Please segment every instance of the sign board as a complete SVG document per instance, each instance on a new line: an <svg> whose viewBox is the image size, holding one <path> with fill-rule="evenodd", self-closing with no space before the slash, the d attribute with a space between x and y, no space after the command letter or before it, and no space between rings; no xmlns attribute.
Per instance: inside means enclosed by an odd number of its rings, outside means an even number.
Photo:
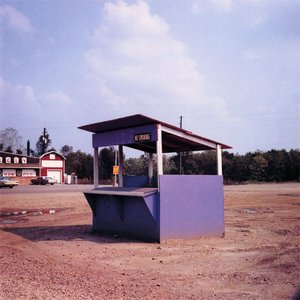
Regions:
<svg viewBox="0 0 300 300"><path fill-rule="evenodd" d="M118 175L119 171L119 166L113 166L113 175Z"/></svg>
<svg viewBox="0 0 300 300"><path fill-rule="evenodd" d="M2 176L5 177L16 177L16 169L3 169L3 173Z"/></svg>
<svg viewBox="0 0 300 300"><path fill-rule="evenodd" d="M136 142L140 142L151 141L151 133L143 133L139 134L135 134L134 137L134 141Z"/></svg>
<svg viewBox="0 0 300 300"><path fill-rule="evenodd" d="M31 169L23 169L22 172L22 177L36 177L36 171Z"/></svg>

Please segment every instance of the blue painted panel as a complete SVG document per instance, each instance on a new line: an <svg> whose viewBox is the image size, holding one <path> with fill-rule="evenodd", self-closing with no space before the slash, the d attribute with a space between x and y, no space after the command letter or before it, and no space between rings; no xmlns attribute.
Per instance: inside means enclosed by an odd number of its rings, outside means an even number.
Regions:
<svg viewBox="0 0 300 300"><path fill-rule="evenodd" d="M146 176L140 175L142 176L129 176L125 175L124 177L123 175L123 186L126 187L144 187L148 186L148 176L144 175Z"/></svg>
<svg viewBox="0 0 300 300"><path fill-rule="evenodd" d="M112 131L93 134L93 147L103 147L117 145L122 145L138 143L134 141L134 136L137 134L150 133L151 135L151 140L152 142L157 140L157 125L155 124L149 124L151 125L147 125L136 127L121 129Z"/></svg>
<svg viewBox="0 0 300 300"><path fill-rule="evenodd" d="M223 176L212 176L208 175L201 176L185 175L187 176L173 175L162 175L160 178L160 236L161 239L173 238L194 237L213 235L220 236L224 234L224 205L223 180Z"/></svg>
<svg viewBox="0 0 300 300"><path fill-rule="evenodd" d="M106 233L128 236L143 240L159 242L159 204L158 193L148 196L144 198L140 197L116 196L84 193L93 211L93 226L94 230Z"/></svg>

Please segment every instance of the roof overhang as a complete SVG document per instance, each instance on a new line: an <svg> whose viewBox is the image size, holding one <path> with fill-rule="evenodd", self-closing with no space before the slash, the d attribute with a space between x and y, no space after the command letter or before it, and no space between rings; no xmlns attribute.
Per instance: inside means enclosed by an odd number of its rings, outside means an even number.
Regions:
<svg viewBox="0 0 300 300"><path fill-rule="evenodd" d="M191 132L155 119L139 114L134 115L116 119L82 126L77 128L88 131L100 136L104 134L108 135L110 132L113 136L116 132L123 132L127 129L133 129L129 131L133 133L135 128L140 128L146 125L155 125L157 129L159 125L162 132L162 147L164 153L194 151L209 150L216 149L218 144L223 149L231 149L231 147L222 143L197 135ZM123 145L146 152L155 153L156 151L156 141L134 142L119 142L114 139L114 145ZM104 146L110 146L109 142L108 144Z"/></svg>

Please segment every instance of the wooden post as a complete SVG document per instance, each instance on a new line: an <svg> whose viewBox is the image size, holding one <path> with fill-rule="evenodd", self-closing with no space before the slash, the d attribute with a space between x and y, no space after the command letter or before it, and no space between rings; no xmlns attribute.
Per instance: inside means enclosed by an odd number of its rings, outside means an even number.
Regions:
<svg viewBox="0 0 300 300"><path fill-rule="evenodd" d="M158 184L158 188L160 185L159 180L159 176L162 175L163 175L163 162L162 145L162 133L161 126L162 125L158 124L157 131L157 146L156 144L157 152L157 166Z"/></svg>
<svg viewBox="0 0 300 300"><path fill-rule="evenodd" d="M217 153L217 174L221 176L222 174L222 152L221 145L218 144L216 147Z"/></svg>
<svg viewBox="0 0 300 300"><path fill-rule="evenodd" d="M94 189L98 188L99 186L99 156L98 147L95 147L94 150L94 167L93 165L94 169Z"/></svg>
<svg viewBox="0 0 300 300"><path fill-rule="evenodd" d="M118 148L119 151L118 152L119 157L118 158L119 164L118 181L118 185L119 187L123 187L123 145L119 145Z"/></svg>

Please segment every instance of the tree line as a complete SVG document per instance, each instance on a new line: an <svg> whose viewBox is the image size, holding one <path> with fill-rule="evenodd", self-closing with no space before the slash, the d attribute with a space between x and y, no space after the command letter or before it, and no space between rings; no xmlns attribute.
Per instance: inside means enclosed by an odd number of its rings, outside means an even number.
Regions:
<svg viewBox="0 0 300 300"><path fill-rule="evenodd" d="M222 157L223 173L225 183L254 182L271 182L300 181L300 153L299 149L292 149L288 151L284 149L280 150L273 149L268 151L261 151L249 152L245 154L236 154L224 151ZM211 175L217 173L217 156L215 150L200 152L186 152L181 154L181 173L186 175L195 174L195 175L206 174ZM66 174L74 174L80 179L85 179L86 183L93 181L93 156L79 150L75 151L72 146L64 145L59 151L66 159ZM0 132L0 151L22 154L27 152L22 145L22 138L14 128L7 128ZM99 174L100 180L108 182L112 179L112 172L115 159L115 150L112 146L107 148L102 148L99 154L99 161L100 165ZM147 175L148 161L148 157L146 153L139 157L124 159L124 170L127 175ZM52 142L45 127L42 133L37 140L35 150L30 149L30 154L37 157L45 153L56 149L50 148ZM169 155L163 155L164 174L179 174L180 164L179 154ZM153 167L156 168L156 162Z"/></svg>
<svg viewBox="0 0 300 300"><path fill-rule="evenodd" d="M249 152L243 155L231 153L224 151L222 156L223 168L223 174L225 183L255 182L271 182L300 181L300 153L299 149L284 150L276 150ZM217 159L216 151L212 150L210 151L192 153L190 152L182 153L181 164L182 174L189 175L193 174L198 175L212 175L217 173ZM72 147L68 146L64 146L60 151L66 158L66 169L68 173L75 173L80 178L86 178L92 181L93 175L93 158L91 154L84 153L79 150L74 152ZM99 153L100 175L100 180L108 181L112 179L112 172L115 159L115 151L113 147L103 148ZM125 174L130 175L147 175L148 165L148 155L143 153L140 157L124 159L124 166ZM179 154L170 156L164 155L163 160L164 170L164 174L179 174ZM156 169L156 160L154 154L155 167Z"/></svg>

